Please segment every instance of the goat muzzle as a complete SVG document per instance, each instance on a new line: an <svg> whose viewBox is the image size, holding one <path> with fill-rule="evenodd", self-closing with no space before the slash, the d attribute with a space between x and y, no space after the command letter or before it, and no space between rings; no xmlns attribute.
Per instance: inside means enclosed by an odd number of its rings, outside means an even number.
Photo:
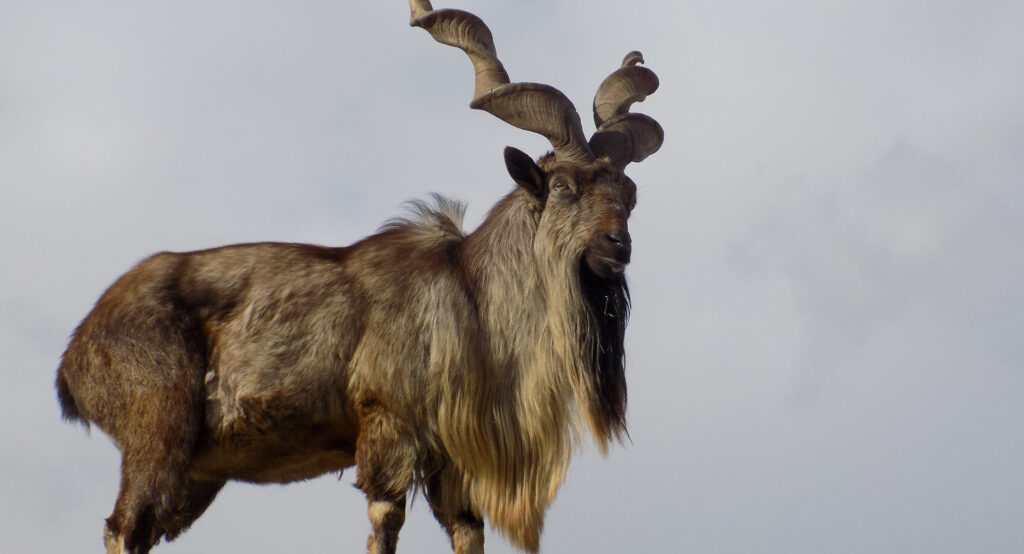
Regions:
<svg viewBox="0 0 1024 554"><path fill-rule="evenodd" d="M593 238L584 255L585 262L592 271L599 276L606 279L612 279L621 277L631 258L631 239L627 230L620 228L614 228L602 233L600 233Z"/></svg>

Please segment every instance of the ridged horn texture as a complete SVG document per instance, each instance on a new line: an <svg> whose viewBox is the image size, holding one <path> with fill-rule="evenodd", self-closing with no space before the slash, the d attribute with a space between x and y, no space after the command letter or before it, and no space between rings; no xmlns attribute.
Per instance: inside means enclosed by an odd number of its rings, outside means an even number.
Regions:
<svg viewBox="0 0 1024 554"><path fill-rule="evenodd" d="M572 102L562 93L550 85L534 83L510 83L509 77L496 54L491 32L480 18L470 13L455 9L433 10L429 0L410 0L411 18L410 25L425 29L438 42L459 48L466 52L473 64L476 75L474 95L469 107L486 111L516 127L541 134L551 143L557 160L584 163L593 162L594 156L583 132L580 118Z"/></svg>
<svg viewBox="0 0 1024 554"><path fill-rule="evenodd" d="M663 129L655 120L646 115L629 113L629 108L633 103L642 101L657 90L659 81L655 73L648 68L638 65L645 62L641 53L634 51L626 55L620 67L601 83L595 96L593 108L595 124L599 127L590 140L589 146L596 155L609 157L618 168L624 168L628 163L641 161L659 149L664 139Z"/></svg>

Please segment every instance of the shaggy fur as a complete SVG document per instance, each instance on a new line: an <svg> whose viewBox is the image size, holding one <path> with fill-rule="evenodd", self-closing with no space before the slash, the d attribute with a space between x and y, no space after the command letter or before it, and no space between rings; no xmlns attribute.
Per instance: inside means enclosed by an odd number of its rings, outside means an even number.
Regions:
<svg viewBox="0 0 1024 554"><path fill-rule="evenodd" d="M475 233L461 233L462 205L437 196L433 204L413 203L410 217L389 222L378 233L346 248L274 243L246 244L187 253L160 253L142 262L110 286L75 332L57 373L57 393L66 418L92 422L111 437L123 454L121 491L106 527L109 552L146 552L162 537L173 539L201 515L227 480L285 483L357 466L357 483L370 501L370 552L393 552L408 490L420 485L458 552L482 551L482 521L484 516L521 548L537 550L545 511L563 480L575 441L586 426L602 449L625 432L624 330L628 313L628 293L620 271L630 252L609 236L625 236L626 221L635 201L635 186L603 159L584 166L542 161L541 166L520 168L521 158L511 158L512 176L535 175L500 201Z"/></svg>
<svg viewBox="0 0 1024 554"><path fill-rule="evenodd" d="M66 419L97 424L123 453L120 491L104 532L108 554L145 553L163 538L174 539L201 515L228 480L282 484L356 466L356 485L366 494L372 531L366 546L370 554L394 554L409 491L421 488L457 554L482 554L484 517L524 550L537 551L545 513L565 476L572 451L587 428L601 450L625 436L626 390L623 343L630 299L623 273L632 253L627 221L635 203L636 187L622 170L660 149L664 133L655 120L628 110L658 88L658 80L635 51L599 86L594 105L596 132L587 142L578 114L569 99L548 84L512 83L496 55L490 32L477 16L458 10L434 10L428 0L410 0L412 24L426 29L436 41L465 50L476 70L473 108L484 109L512 125L547 136L555 151L537 162L518 150L506 148L505 163L517 187L495 206L478 230L462 233L462 205L436 195L433 203L412 202L409 217L389 221L376 234L345 248L275 243L245 244L187 253L160 253L142 262L111 285L74 333L57 372L56 391Z"/></svg>

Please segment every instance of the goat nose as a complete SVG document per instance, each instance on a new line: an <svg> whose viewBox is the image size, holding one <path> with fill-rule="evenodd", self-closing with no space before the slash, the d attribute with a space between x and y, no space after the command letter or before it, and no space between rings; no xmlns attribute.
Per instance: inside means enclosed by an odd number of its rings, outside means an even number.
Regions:
<svg viewBox="0 0 1024 554"><path fill-rule="evenodd" d="M606 239L615 246L628 252L631 248L631 239L627 230L616 228L606 232Z"/></svg>

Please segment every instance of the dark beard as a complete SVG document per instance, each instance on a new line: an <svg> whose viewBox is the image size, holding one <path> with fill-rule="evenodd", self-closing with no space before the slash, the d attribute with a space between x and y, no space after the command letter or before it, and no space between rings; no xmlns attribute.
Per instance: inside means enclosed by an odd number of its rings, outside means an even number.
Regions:
<svg viewBox="0 0 1024 554"><path fill-rule="evenodd" d="M591 346L586 354L594 358L588 365L596 396L589 408L592 418L602 424L605 436L620 439L626 432L625 414L627 399L627 389L625 375L624 337L630 309L630 298L627 284L624 278L604 279L595 274L585 262L580 264L580 276L581 292L587 307L590 325L589 336L583 340Z"/></svg>

